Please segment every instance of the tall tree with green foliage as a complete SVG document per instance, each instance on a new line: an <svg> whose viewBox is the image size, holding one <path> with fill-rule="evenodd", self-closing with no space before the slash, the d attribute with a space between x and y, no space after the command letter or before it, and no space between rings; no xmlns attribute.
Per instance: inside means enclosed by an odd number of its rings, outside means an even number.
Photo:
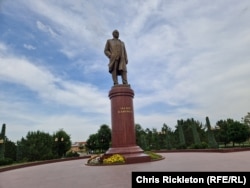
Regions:
<svg viewBox="0 0 250 188"><path fill-rule="evenodd" d="M162 147L160 147L160 142L159 133L156 128L153 128L152 131L152 149L158 150Z"/></svg>
<svg viewBox="0 0 250 188"><path fill-rule="evenodd" d="M0 135L0 159L4 159L5 149L5 137L6 125L4 124L3 123Z"/></svg>
<svg viewBox="0 0 250 188"><path fill-rule="evenodd" d="M220 142L224 143L225 148L229 142L230 144L231 139L230 141L229 132L229 126L233 121L232 119L228 119L226 120L220 120L216 122L216 126L215 127L217 134L217 138Z"/></svg>
<svg viewBox="0 0 250 188"><path fill-rule="evenodd" d="M185 135L184 137L183 126L183 120L178 120L177 123L177 127L179 135L179 147L184 149L185 147L186 149Z"/></svg>
<svg viewBox="0 0 250 188"><path fill-rule="evenodd" d="M90 135L86 142L85 148L86 147L89 153L97 153L101 152L102 153L109 149L109 148L111 144L111 130L109 126L105 124L104 124L100 126L100 128L97 133L93 134Z"/></svg>
<svg viewBox="0 0 250 188"><path fill-rule="evenodd" d="M239 144L246 141L249 136L249 127L246 125L237 121L233 121L229 126L229 135L230 141L232 141L234 147L235 143L239 143Z"/></svg>
<svg viewBox="0 0 250 188"><path fill-rule="evenodd" d="M5 142L5 158L8 158L14 160L12 161L16 161L17 152L16 154L17 147L15 143L11 141L6 137Z"/></svg>
<svg viewBox="0 0 250 188"><path fill-rule="evenodd" d="M171 138L172 132L171 128L169 127L164 123L162 129L161 133L162 132L165 139L163 140L165 140L166 148L168 149L172 149L172 147L173 147Z"/></svg>
<svg viewBox="0 0 250 188"><path fill-rule="evenodd" d="M239 122L229 118L226 120L221 120L216 123L216 127L219 140L222 142L224 142L225 148L228 143L232 142L234 147L234 143L241 143L247 140L248 137L249 139L249 129L248 125Z"/></svg>
<svg viewBox="0 0 250 188"><path fill-rule="evenodd" d="M196 143L198 143L198 146L201 141L205 141L205 130L202 125L203 124L198 121L194 121L194 120L192 117L190 120L190 118L186 120L178 120L180 124L181 122L182 128L182 130L184 135L185 141L185 145L188 147L192 146ZM179 129L177 125L176 130L177 128L177 132L179 132ZM178 134L180 133L175 133Z"/></svg>
<svg viewBox="0 0 250 188"><path fill-rule="evenodd" d="M145 137L146 148L144 149L148 150L151 150L153 146L153 134L152 130L151 130L148 128L146 128L145 131L145 135L146 139Z"/></svg>
<svg viewBox="0 0 250 188"><path fill-rule="evenodd" d="M86 145L85 145L89 153L93 153L97 151L98 147L98 142L97 144L98 139L98 135L96 132L95 134L91 134L87 140L86 143Z"/></svg>
<svg viewBox="0 0 250 188"><path fill-rule="evenodd" d="M144 130L143 129L140 124L135 124L136 140L136 144L142 148L143 150L147 150L148 149L147 147L146 138L146 134Z"/></svg>
<svg viewBox="0 0 250 188"><path fill-rule="evenodd" d="M28 132L28 135L27 133L26 138L22 138L20 142L18 142L18 150L19 148L18 155L18 160L22 160L33 161L42 160L53 159L54 157L52 148L53 144L52 136L48 133L46 133L41 131L37 131L35 132Z"/></svg>
<svg viewBox="0 0 250 188"><path fill-rule="evenodd" d="M242 118L242 122L246 125L248 125L250 129L250 112L248 112L247 115L244 116L244 118Z"/></svg>
<svg viewBox="0 0 250 188"><path fill-rule="evenodd" d="M108 150L110 146L111 142L111 130L109 126L105 124L103 124L98 131L97 135L98 141L97 139L98 147L101 151L102 152L104 152Z"/></svg>
<svg viewBox="0 0 250 188"><path fill-rule="evenodd" d="M207 134L208 136L208 144L210 148L218 148L218 144L215 139L214 135L211 129L211 125L210 122L209 117L206 117Z"/></svg>
<svg viewBox="0 0 250 188"><path fill-rule="evenodd" d="M195 123L193 117L191 120L191 124L190 125L192 129L193 136L194 140L194 144L196 145L200 145L201 143L200 137L198 132L197 129L197 125Z"/></svg>

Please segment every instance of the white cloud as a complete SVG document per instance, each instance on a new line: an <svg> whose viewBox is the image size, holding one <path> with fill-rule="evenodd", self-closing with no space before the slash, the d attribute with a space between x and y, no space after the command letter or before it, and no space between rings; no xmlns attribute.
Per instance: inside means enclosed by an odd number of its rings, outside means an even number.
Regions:
<svg viewBox="0 0 250 188"><path fill-rule="evenodd" d="M57 35L50 26L43 24L41 21L37 21L36 24L38 29L42 30L42 31L47 33L53 37L56 37Z"/></svg>
<svg viewBox="0 0 250 188"><path fill-rule="evenodd" d="M70 82L56 77L44 67L40 67L36 66L27 60L13 57L11 58L1 58L0 71L0 78L6 81L22 85L33 91L37 92L39 96L43 97L44 99L49 100L63 104L71 106L75 106L84 107L90 111L96 111L103 112L101 111L107 107L105 107L106 103L104 99L104 95L95 88L89 84L79 84Z"/></svg>
<svg viewBox="0 0 250 188"><path fill-rule="evenodd" d="M25 44L23 45L24 47L25 48L29 50L35 50L37 48L29 44Z"/></svg>

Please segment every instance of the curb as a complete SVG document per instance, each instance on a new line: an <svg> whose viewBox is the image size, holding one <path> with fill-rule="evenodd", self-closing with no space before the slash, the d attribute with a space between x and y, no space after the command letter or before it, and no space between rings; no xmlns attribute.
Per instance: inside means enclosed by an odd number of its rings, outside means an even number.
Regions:
<svg viewBox="0 0 250 188"><path fill-rule="evenodd" d="M81 157L76 157L66 158L60 159L48 160L36 162L32 162L18 165L17 163L17 165L13 165L5 167L0 168L0 172L1 172L17 169L27 167L40 165L52 163L61 162L74 160L78 160L83 159L90 158L90 156L83 156Z"/></svg>

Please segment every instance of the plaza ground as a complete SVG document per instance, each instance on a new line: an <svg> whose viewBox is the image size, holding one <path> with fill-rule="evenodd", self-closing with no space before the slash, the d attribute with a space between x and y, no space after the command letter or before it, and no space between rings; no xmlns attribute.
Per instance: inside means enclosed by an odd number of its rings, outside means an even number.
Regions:
<svg viewBox="0 0 250 188"><path fill-rule="evenodd" d="M132 172L136 172L140 171L147 172L154 172L158 171L163 172L220 172L218 171L227 172L250 172L250 165L249 161L250 157L250 151L240 151L238 152L221 153L209 152L187 152L165 153L160 153L165 159L158 161L142 163L122 165L104 166L90 166L86 165L88 159L82 159L59 162L33 166L11 170L0 172L0 188L70 188L68 187L77 188L132 188Z"/></svg>

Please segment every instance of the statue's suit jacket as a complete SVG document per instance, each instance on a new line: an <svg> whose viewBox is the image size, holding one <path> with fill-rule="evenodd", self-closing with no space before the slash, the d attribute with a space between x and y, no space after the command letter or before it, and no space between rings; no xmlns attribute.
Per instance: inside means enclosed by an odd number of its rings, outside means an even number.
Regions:
<svg viewBox="0 0 250 188"><path fill-rule="evenodd" d="M126 50L125 45L120 39L116 39L114 38L112 39L108 39L106 43L104 51L105 55L109 58L109 70L110 74L113 70L114 66L114 64L117 60L118 61L117 72L119 76L121 74L120 71L127 71L126 65L128 62Z"/></svg>

